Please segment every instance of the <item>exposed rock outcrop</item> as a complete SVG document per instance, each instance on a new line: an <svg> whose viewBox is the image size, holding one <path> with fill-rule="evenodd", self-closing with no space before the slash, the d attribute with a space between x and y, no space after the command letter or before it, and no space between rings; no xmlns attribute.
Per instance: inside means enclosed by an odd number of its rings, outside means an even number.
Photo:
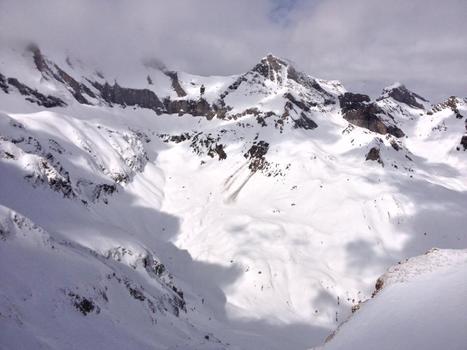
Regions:
<svg viewBox="0 0 467 350"><path fill-rule="evenodd" d="M256 65L253 67L252 72L256 72L267 79L278 82L279 84L283 83L284 74L282 74L282 70L287 68L288 64L284 61L270 54L264 58Z"/></svg>
<svg viewBox="0 0 467 350"><path fill-rule="evenodd" d="M84 95L87 95L92 98L96 98L95 94L93 93L91 89L86 86L85 84L79 83L72 77L67 73L61 69L57 66L55 66L56 70L56 79L66 85L68 89L73 96L79 103L84 104L92 104L88 100Z"/></svg>
<svg viewBox="0 0 467 350"><path fill-rule="evenodd" d="M4 91L6 93L10 92L9 91L6 77L4 76L0 73L0 89Z"/></svg>
<svg viewBox="0 0 467 350"><path fill-rule="evenodd" d="M376 161L382 165L384 166L384 164L381 158L380 153L380 149L376 147L372 147L369 151L366 156L366 161L372 160L370 161Z"/></svg>
<svg viewBox="0 0 467 350"><path fill-rule="evenodd" d="M250 148L244 155L244 157L250 160L249 168L253 172L264 169L267 164L265 157L269 149L269 143L264 141L260 141L253 144Z"/></svg>
<svg viewBox="0 0 467 350"><path fill-rule="evenodd" d="M218 160L223 160L227 158L227 154L225 151L225 145L220 143L221 137L220 135L214 136L210 133L206 135L200 132L192 134L188 133L184 133L179 135L174 135L160 134L159 137L166 143L170 142L179 143L187 141L190 141L189 147L191 148L193 152L199 156L203 156L206 155L212 158L218 157Z"/></svg>
<svg viewBox="0 0 467 350"><path fill-rule="evenodd" d="M42 76L46 79L54 79L59 82L65 85L66 87L77 101L82 104L91 104L88 100L84 95L86 95L92 98L96 97L92 90L84 84L77 81L70 75L62 69L56 64L47 60L37 46L32 43L28 48L33 55L33 59L37 69L41 72Z"/></svg>
<svg viewBox="0 0 467 350"><path fill-rule="evenodd" d="M299 100L294 97L291 93L287 93L283 96L288 100L284 107L284 112L282 116L283 120L279 120L281 127L284 120L289 117L291 113L292 113L298 116L293 119L294 128L301 128L307 130L316 129L318 126L312 119L307 116L307 112L310 112L310 109L313 104L301 99Z"/></svg>
<svg viewBox="0 0 467 350"><path fill-rule="evenodd" d="M216 114L211 106L205 99L193 100L172 100L168 98L164 100L164 105L166 113L171 114L176 114L181 115L186 114L190 114L194 116L205 116L211 119Z"/></svg>
<svg viewBox="0 0 467 350"><path fill-rule="evenodd" d="M171 80L172 87L177 94L178 97L183 97L187 96L187 94L184 90L180 84L178 77L178 73L174 71L166 71L165 73Z"/></svg>
<svg viewBox="0 0 467 350"><path fill-rule="evenodd" d="M459 110L459 105L460 105L467 102L465 100L463 101L455 96L451 96L445 101L441 103L435 105L432 112L438 112L442 110L447 108L451 109L454 114L455 114L457 119L462 119L463 117Z"/></svg>
<svg viewBox="0 0 467 350"><path fill-rule="evenodd" d="M378 116L385 112L375 103L370 101L369 96L361 94L347 93L339 96L339 100L343 116L346 120L353 124L384 135L388 133L396 137L402 137L405 135L401 129L394 125L388 125Z"/></svg>
<svg viewBox="0 0 467 350"><path fill-rule="evenodd" d="M26 96L26 100L30 102L35 103L39 105L47 108L60 107L66 106L66 103L64 101L57 97L49 95L45 95L25 85L20 82L15 78L8 78L7 81L9 85L15 87L19 91L21 95Z"/></svg>
<svg viewBox="0 0 467 350"><path fill-rule="evenodd" d="M289 79L307 88L314 89L326 96L329 97L329 102L332 102L332 95L322 88L318 82L307 75L296 70L289 62L269 54L261 60L258 64L253 67L252 72L256 72L267 79L281 84L285 83L284 78Z"/></svg>
<svg viewBox="0 0 467 350"><path fill-rule="evenodd" d="M314 104L304 100L297 100L291 93L287 93L283 96L288 100L294 105L301 109L301 110L306 111L308 112L310 109L310 105L316 105Z"/></svg>
<svg viewBox="0 0 467 350"><path fill-rule="evenodd" d="M148 89L135 89L122 87L115 82L113 85L107 84L109 83L101 84L97 82L92 82L93 86L100 91L102 98L111 105L116 104L123 106L136 106L153 110L158 114L162 114L164 111L164 106L155 93Z"/></svg>
<svg viewBox="0 0 467 350"><path fill-rule="evenodd" d="M364 109L370 102L371 101L369 96L363 94L347 92L340 96L339 95L339 100L341 109L343 113L347 113L348 111Z"/></svg>
<svg viewBox="0 0 467 350"><path fill-rule="evenodd" d="M301 113L300 118L295 120L294 121L294 126L295 128L299 128L307 130L311 130L317 128L318 126L313 120L309 118L303 113Z"/></svg>
<svg viewBox="0 0 467 350"><path fill-rule="evenodd" d="M289 65L287 71L287 78L309 89L313 89L319 92L324 98L324 105L333 104L335 99L333 96L324 89L322 87L316 80L303 73L296 70L293 66Z"/></svg>
<svg viewBox="0 0 467 350"><path fill-rule="evenodd" d="M395 100L402 103L414 108L424 109L424 106L418 101L428 102L426 99L415 93L409 90L402 84L398 83L383 90L383 95L378 99L382 99L387 97L391 97Z"/></svg>
<svg viewBox="0 0 467 350"><path fill-rule="evenodd" d="M463 146L463 149L464 151L467 150L467 135L463 135L461 139L461 143L460 141L461 146Z"/></svg>

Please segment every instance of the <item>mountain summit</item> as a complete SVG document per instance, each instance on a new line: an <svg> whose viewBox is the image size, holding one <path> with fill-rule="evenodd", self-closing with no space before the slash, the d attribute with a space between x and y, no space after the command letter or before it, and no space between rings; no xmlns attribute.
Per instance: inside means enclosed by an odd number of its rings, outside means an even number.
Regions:
<svg viewBox="0 0 467 350"><path fill-rule="evenodd" d="M424 103L429 103L426 99L411 91L406 88L403 84L399 83L394 84L385 88L382 93L381 97L378 99L382 99L390 97L399 102L407 105L414 108L425 109Z"/></svg>

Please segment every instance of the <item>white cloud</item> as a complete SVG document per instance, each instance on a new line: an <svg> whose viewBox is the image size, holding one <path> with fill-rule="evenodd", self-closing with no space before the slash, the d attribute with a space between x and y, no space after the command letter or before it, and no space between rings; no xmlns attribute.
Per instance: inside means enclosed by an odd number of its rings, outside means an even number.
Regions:
<svg viewBox="0 0 467 350"><path fill-rule="evenodd" d="M367 88L374 94L393 81L403 81L421 93L433 98L442 98L452 94L467 95L467 70L464 65L467 54L467 36L463 16L467 11L467 2L463 0L414 0L408 1L350 0L199 0L152 0L0 0L0 44L5 45L11 42L32 40L51 50L65 50L119 69L130 67L132 62L151 56L158 57L171 67L201 74L232 74L244 71L269 52L289 58L312 75L341 80L351 88Z"/></svg>

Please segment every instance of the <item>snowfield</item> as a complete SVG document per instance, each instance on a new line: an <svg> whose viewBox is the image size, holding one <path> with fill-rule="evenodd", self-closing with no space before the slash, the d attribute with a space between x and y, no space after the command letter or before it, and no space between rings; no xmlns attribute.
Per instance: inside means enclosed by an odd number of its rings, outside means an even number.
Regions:
<svg viewBox="0 0 467 350"><path fill-rule="evenodd" d="M348 93L338 81L324 81L296 71L288 62L269 55L247 73L229 77L199 77L146 62L119 79L72 59L48 57L33 47L24 52L4 51L0 58L0 349L306 349L322 346L326 349L465 349L467 258L467 173L466 100L458 97L434 106L399 83L385 89L380 98L372 102L363 95ZM371 299L377 279L382 289Z"/></svg>
<svg viewBox="0 0 467 350"><path fill-rule="evenodd" d="M464 299L467 294L467 250L440 250L436 249L393 267L381 277L380 281L382 290L378 292L374 299L365 302L361 309L352 316L349 321L341 326L322 349L465 349L467 342L467 335L464 328L467 323L467 307Z"/></svg>

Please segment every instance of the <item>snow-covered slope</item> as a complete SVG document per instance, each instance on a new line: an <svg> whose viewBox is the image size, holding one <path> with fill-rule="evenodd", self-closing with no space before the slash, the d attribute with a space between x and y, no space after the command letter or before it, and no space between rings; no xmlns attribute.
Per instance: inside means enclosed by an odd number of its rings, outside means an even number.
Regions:
<svg viewBox="0 0 467 350"><path fill-rule="evenodd" d="M2 266L0 311L2 319L2 349L72 349L104 347L118 349L126 349L135 347L147 349L164 349L177 342L191 348L205 343L204 334L194 329L190 322L177 320L180 314L186 312L186 305L181 292L175 287L172 277L155 256L141 246L114 242L96 250L47 232L33 222L21 215L1 206L0 232L2 241L0 258Z"/></svg>
<svg viewBox="0 0 467 350"><path fill-rule="evenodd" d="M269 54L245 74L227 77L201 77L173 71L151 60L118 75L68 57L49 57L33 45L25 51L3 50L0 55L0 127L1 283L9 287L0 289L0 344L8 349L16 344L25 348L79 348L80 336L90 340L86 348L177 348L304 349L319 345L343 321L350 317L352 308L371 296L375 280L389 265L435 248L467 248L467 205L466 99L456 98L434 106L399 84L386 88L380 98L372 102L367 95L348 93L339 82L317 79L297 71L290 63Z"/></svg>
<svg viewBox="0 0 467 350"><path fill-rule="evenodd" d="M391 268L378 280L376 296L363 304L359 310L331 336L323 349L419 349L465 349L467 342L466 326L467 322L467 305L464 300L467 293L467 250L440 250L434 249L421 256L413 258Z"/></svg>

